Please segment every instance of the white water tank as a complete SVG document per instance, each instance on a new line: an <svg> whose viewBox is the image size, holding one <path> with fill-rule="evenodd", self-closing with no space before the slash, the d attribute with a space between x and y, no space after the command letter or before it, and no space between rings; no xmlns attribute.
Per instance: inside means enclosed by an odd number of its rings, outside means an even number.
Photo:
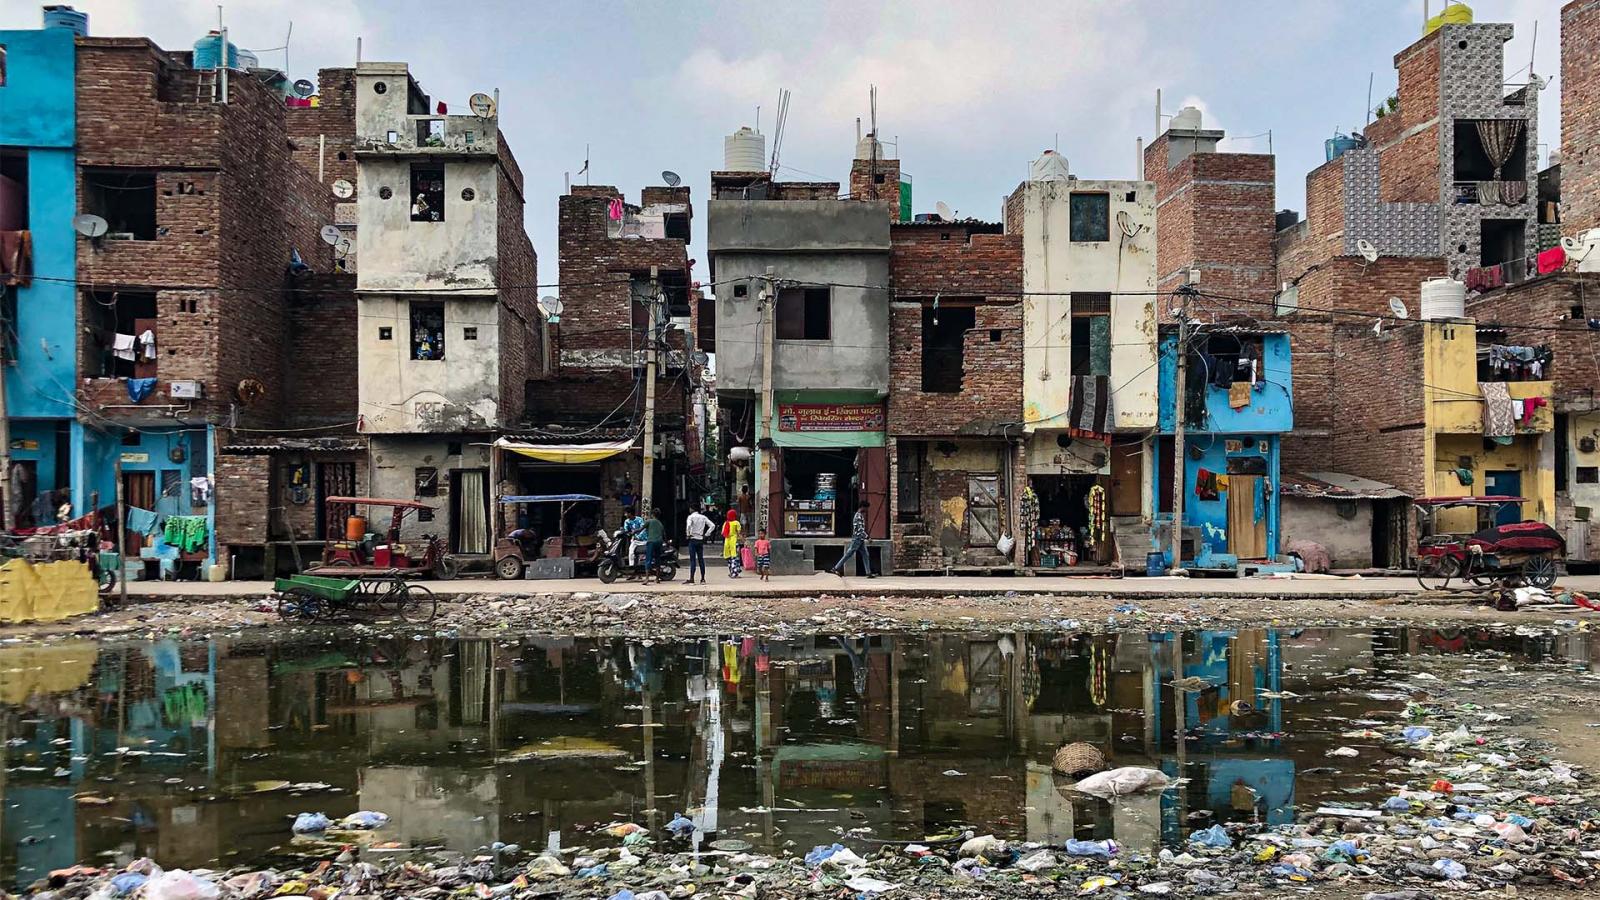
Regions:
<svg viewBox="0 0 1600 900"><path fill-rule="evenodd" d="M1068 161L1065 157L1053 150L1045 150L1040 157L1033 162L1030 169L1030 181L1069 181Z"/></svg>
<svg viewBox="0 0 1600 900"><path fill-rule="evenodd" d="M732 172L758 172L766 170L765 136L747 126L724 138L724 170Z"/></svg>
<svg viewBox="0 0 1600 900"><path fill-rule="evenodd" d="M1465 285L1463 281L1442 277L1428 279L1421 284L1420 299L1420 318L1424 320L1460 319L1465 317Z"/></svg>
<svg viewBox="0 0 1600 900"><path fill-rule="evenodd" d="M1175 130L1194 131L1201 130L1203 121L1201 109L1193 106L1185 106L1173 117L1170 127Z"/></svg>
<svg viewBox="0 0 1600 900"><path fill-rule="evenodd" d="M869 160L876 159L881 160L888 159L881 143L874 134L869 132L858 140L855 151L854 160Z"/></svg>

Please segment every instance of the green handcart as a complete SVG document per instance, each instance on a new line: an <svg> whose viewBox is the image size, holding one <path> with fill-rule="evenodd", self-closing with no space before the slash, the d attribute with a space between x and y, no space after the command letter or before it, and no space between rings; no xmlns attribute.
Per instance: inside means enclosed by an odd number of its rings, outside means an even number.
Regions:
<svg viewBox="0 0 1600 900"><path fill-rule="evenodd" d="M427 587L406 580L399 572L380 575L365 575L357 577L335 577L299 574L277 579L274 584L278 597L277 611L284 621L315 622L338 612L371 612L392 614L407 622L424 623L433 621L437 611L437 599Z"/></svg>

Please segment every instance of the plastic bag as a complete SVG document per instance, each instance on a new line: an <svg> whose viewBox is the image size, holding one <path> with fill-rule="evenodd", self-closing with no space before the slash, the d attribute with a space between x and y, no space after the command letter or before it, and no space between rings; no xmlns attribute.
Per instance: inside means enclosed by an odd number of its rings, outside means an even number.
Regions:
<svg viewBox="0 0 1600 900"><path fill-rule="evenodd" d="M1064 852L1071 856L1086 857L1095 857L1103 859L1110 859L1118 850L1117 844L1113 840L1093 841L1088 841L1069 839L1064 843Z"/></svg>
<svg viewBox="0 0 1600 900"><path fill-rule="evenodd" d="M387 824L390 818L387 814L375 811L363 810L351 814L340 820L341 827L354 830L368 830L380 828Z"/></svg>
<svg viewBox="0 0 1600 900"><path fill-rule="evenodd" d="M1220 824L1213 824L1210 828L1192 833L1189 839L1191 843L1197 844L1207 847L1221 849L1231 848L1233 842Z"/></svg>
<svg viewBox="0 0 1600 900"><path fill-rule="evenodd" d="M996 549L1003 556L1010 557L1015 545L1015 541L1013 537L1008 534L1004 534L997 540Z"/></svg>
<svg viewBox="0 0 1600 900"><path fill-rule="evenodd" d="M293 834L312 834L326 831L332 824L329 818L324 813L318 812L316 813L302 813L298 814L292 826Z"/></svg>
<svg viewBox="0 0 1600 900"><path fill-rule="evenodd" d="M1074 785L1075 790L1093 796L1105 798L1135 793L1150 789L1164 789L1169 783L1168 777L1159 770L1140 767L1124 767L1088 776Z"/></svg>
<svg viewBox="0 0 1600 900"><path fill-rule="evenodd" d="M670 833L678 837L683 837L688 835L693 832L695 826L692 820L685 817L680 813L675 812L672 820L667 823L666 827Z"/></svg>
<svg viewBox="0 0 1600 900"><path fill-rule="evenodd" d="M213 882L196 876L185 870L175 869L163 872L149 879L144 885L143 896L148 900L216 900L220 895L220 888Z"/></svg>

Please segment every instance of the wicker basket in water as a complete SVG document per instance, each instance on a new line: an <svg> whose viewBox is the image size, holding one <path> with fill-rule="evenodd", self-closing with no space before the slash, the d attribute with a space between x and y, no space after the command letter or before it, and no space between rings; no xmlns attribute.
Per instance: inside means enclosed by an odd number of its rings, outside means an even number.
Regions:
<svg viewBox="0 0 1600 900"><path fill-rule="evenodd" d="M1064 775L1076 775L1099 772L1106 768L1106 761L1101 751L1091 743L1077 742L1064 745L1056 751L1053 760L1053 769L1056 773Z"/></svg>

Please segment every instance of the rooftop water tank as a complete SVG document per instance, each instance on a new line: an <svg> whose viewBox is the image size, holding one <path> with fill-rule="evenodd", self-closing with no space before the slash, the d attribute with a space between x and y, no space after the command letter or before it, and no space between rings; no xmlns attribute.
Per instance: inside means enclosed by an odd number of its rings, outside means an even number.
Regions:
<svg viewBox="0 0 1600 900"><path fill-rule="evenodd" d="M1438 14L1426 19L1424 32L1425 36L1448 24L1470 24L1474 21L1472 9L1464 3L1457 3L1451 4L1447 2L1446 7Z"/></svg>
<svg viewBox="0 0 1600 900"><path fill-rule="evenodd" d="M71 5L45 5L43 9L43 27L47 29L54 28L64 28L70 30L79 37L88 37L88 14L75 10Z"/></svg>
<svg viewBox="0 0 1600 900"><path fill-rule="evenodd" d="M857 141L854 159L861 160L867 160L876 159L881 160L889 158L886 154L880 141L878 141L874 134L869 132Z"/></svg>
<svg viewBox="0 0 1600 900"><path fill-rule="evenodd" d="M1171 122L1171 128L1176 130L1197 131L1202 129L1203 116L1200 109L1193 106L1184 106L1173 118Z"/></svg>
<svg viewBox="0 0 1600 900"><path fill-rule="evenodd" d="M246 70L260 68L259 60L254 52L247 50L237 50L237 67Z"/></svg>
<svg viewBox="0 0 1600 900"><path fill-rule="evenodd" d="M738 131L725 137L724 146L724 170L732 172L757 172L766 171L765 136L748 127L741 127Z"/></svg>
<svg viewBox="0 0 1600 900"><path fill-rule="evenodd" d="M1424 320L1460 319L1465 317L1465 286L1464 282L1449 278L1439 277L1422 282L1420 294L1420 318Z"/></svg>
<svg viewBox="0 0 1600 900"><path fill-rule="evenodd" d="M1350 150L1360 147L1364 143L1361 138L1336 132L1334 136L1325 141L1325 151L1326 161L1330 162L1337 159Z"/></svg>
<svg viewBox="0 0 1600 900"><path fill-rule="evenodd" d="M1030 169L1030 181L1066 181L1070 179L1067 159L1053 150L1045 150L1040 157L1033 162Z"/></svg>
<svg viewBox="0 0 1600 900"><path fill-rule="evenodd" d="M197 70L216 69L224 64L220 62L222 55L222 38L219 31L210 31L208 35L196 41L193 46L193 68ZM230 42L227 46L227 56L226 67L238 69L239 59L237 46Z"/></svg>

